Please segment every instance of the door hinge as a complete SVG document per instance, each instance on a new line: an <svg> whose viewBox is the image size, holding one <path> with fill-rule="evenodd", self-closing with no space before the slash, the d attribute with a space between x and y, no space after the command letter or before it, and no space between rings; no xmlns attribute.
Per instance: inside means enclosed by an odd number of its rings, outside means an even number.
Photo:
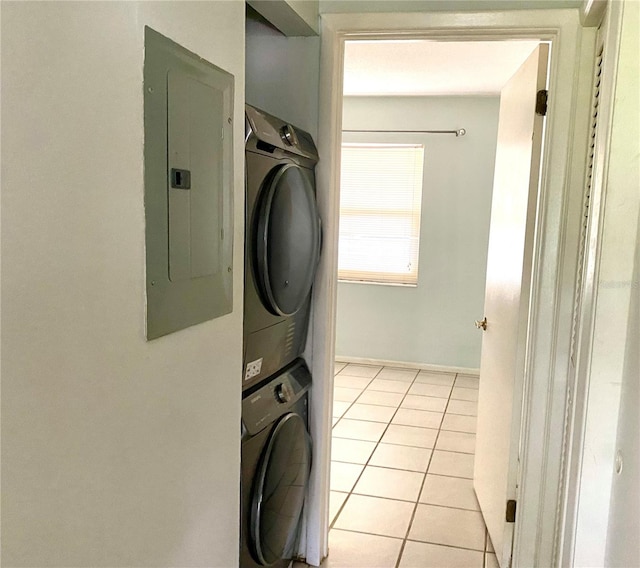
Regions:
<svg viewBox="0 0 640 568"><path fill-rule="evenodd" d="M536 97L536 106L535 111L537 115L546 116L547 112L548 102L548 90L538 90Z"/></svg>
<svg viewBox="0 0 640 568"><path fill-rule="evenodd" d="M511 523L515 522L516 512L516 501L514 500L508 500L506 506L506 522Z"/></svg>

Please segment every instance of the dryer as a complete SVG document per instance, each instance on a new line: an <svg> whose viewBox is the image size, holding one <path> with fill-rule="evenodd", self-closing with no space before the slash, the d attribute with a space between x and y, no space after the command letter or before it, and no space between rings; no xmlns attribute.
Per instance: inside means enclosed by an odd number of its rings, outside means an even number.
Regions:
<svg viewBox="0 0 640 568"><path fill-rule="evenodd" d="M272 375L301 355L304 350L309 320L311 289L319 259L321 244L321 225L316 203L314 167L319 157L312 138L308 133L247 104L245 128L246 188L245 217L245 294L244 298L243 391Z"/></svg>
<svg viewBox="0 0 640 568"><path fill-rule="evenodd" d="M298 359L264 385L259 385L244 392L242 401L241 486L241 521L240 568L256 568L262 566L286 568L296 553L303 508L307 492L312 453L310 437L308 431L308 393L311 383L310 373L302 360Z"/></svg>

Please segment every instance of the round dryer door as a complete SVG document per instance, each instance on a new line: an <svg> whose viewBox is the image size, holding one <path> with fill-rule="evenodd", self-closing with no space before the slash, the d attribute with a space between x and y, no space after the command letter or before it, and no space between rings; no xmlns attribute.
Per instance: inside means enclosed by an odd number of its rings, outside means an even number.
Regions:
<svg viewBox="0 0 640 568"><path fill-rule="evenodd" d="M277 169L264 188L259 206L255 248L256 253L255 266L258 284L267 309L277 316L292 316L303 306L310 292L314 278L320 252L321 236L320 222L316 204L311 172L294 164L287 164Z"/></svg>
<svg viewBox="0 0 640 568"><path fill-rule="evenodd" d="M303 420L299 414L289 413L281 418L272 431L262 456L254 484L251 514L251 531L253 550L257 561L263 565L268 566L282 559L290 559L293 555L309 476L311 460L311 451L310 440Z"/></svg>

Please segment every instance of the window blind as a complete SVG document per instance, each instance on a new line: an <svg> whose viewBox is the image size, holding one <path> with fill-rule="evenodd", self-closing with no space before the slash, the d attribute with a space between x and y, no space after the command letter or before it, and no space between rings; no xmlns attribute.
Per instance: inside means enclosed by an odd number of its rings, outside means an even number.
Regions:
<svg viewBox="0 0 640 568"><path fill-rule="evenodd" d="M417 285L421 201L423 178L424 146L417 144L380 144L342 143L340 217L338 275L340 280Z"/></svg>

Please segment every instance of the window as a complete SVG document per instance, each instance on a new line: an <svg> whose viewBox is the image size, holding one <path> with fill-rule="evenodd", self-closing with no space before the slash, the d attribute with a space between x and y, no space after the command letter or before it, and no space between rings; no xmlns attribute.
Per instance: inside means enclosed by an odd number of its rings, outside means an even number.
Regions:
<svg viewBox="0 0 640 568"><path fill-rule="evenodd" d="M343 143L342 149L339 248L339 279L349 281L417 285L421 198L423 182L423 168L424 146L417 144L377 144Z"/></svg>

